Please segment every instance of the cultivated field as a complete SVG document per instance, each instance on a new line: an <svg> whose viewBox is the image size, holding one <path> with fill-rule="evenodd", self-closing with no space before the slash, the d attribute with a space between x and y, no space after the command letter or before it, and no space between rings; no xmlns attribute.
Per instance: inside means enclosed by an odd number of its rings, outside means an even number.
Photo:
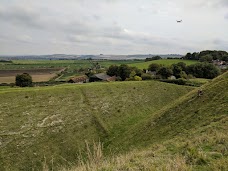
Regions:
<svg viewBox="0 0 228 171"><path fill-rule="evenodd" d="M82 73L77 73L79 72L77 70L81 69L85 69L87 72L89 67L90 69L93 65L93 64L98 62L102 69L103 68L107 68L111 65L113 65L128 64L141 62L142 61L122 60L94 60L91 62L88 60L13 60L12 63L0 62L0 71L10 73L5 70L11 70L9 71L16 70L27 70L25 71L31 70L35 71L36 70L46 70L48 71L41 74L37 74L35 73L33 74L35 83L36 82L43 81L47 81L55 75L51 74L50 73L49 75L48 70L57 70L60 68L66 68L66 70L63 74L60 79L57 80L62 81L67 81L70 77L80 75L82 75ZM15 81L15 78L11 77L8 77L11 75L5 75L0 78L0 83L10 83ZM43 74L43 77L39 76Z"/></svg>
<svg viewBox="0 0 228 171"><path fill-rule="evenodd" d="M70 77L75 76L81 75L83 74L78 72L79 69L85 69L85 71L88 71L88 67L89 68L93 67L93 64L97 63L99 64L101 68L107 68L112 65L117 65L126 64L130 66L135 66L139 68L140 69L147 69L150 64L152 63L156 63L166 65L171 65L175 63L182 62L186 63L188 65L196 63L197 61L188 60L168 59L161 59L163 60L158 60L146 62L141 61L127 60L95 60L91 61L87 60L14 60L10 63L0 62L0 71L7 70L39 70L44 69L48 70L51 69L55 70L61 68L66 68L66 69L62 76L57 80L62 81L67 81ZM38 82L39 81L47 81L54 76L45 73L43 78L38 76L34 76L34 81ZM11 78L0 78L0 83L6 82L7 83L14 81L14 78L10 77Z"/></svg>
<svg viewBox="0 0 228 171"><path fill-rule="evenodd" d="M47 81L56 76L56 73L61 70L58 68L48 68L44 69L27 69L19 70L0 70L0 83L14 83L15 81L15 77L17 74L28 73L32 76L33 82L38 82Z"/></svg>

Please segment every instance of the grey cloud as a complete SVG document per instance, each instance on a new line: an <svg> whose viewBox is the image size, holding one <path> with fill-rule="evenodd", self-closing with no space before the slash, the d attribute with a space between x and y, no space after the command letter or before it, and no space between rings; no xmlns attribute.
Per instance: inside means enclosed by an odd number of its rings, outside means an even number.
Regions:
<svg viewBox="0 0 228 171"><path fill-rule="evenodd" d="M228 41L226 41L218 38L214 40L213 39L213 43L217 45L219 45L226 46L224 45L228 46Z"/></svg>
<svg viewBox="0 0 228 171"><path fill-rule="evenodd" d="M42 28L43 26L42 22L40 17L41 17L39 13L37 13L34 11L30 9L21 7L11 7L13 8L8 7L6 8L1 8L0 11L0 19L5 22L10 23L17 24L15 25L20 25L28 27L38 28Z"/></svg>
<svg viewBox="0 0 228 171"><path fill-rule="evenodd" d="M228 20L228 13L226 14L225 14L224 18Z"/></svg>
<svg viewBox="0 0 228 171"><path fill-rule="evenodd" d="M219 3L219 4L223 6L228 7L228 1L226 0L220 0Z"/></svg>

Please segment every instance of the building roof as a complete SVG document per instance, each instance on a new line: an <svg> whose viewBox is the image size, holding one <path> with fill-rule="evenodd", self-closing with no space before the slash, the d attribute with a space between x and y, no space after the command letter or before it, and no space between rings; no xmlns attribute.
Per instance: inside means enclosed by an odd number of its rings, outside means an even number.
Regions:
<svg viewBox="0 0 228 171"><path fill-rule="evenodd" d="M79 76L71 78L70 78L68 82L75 82L75 83L84 81L88 79L89 78L85 75L81 76Z"/></svg>
<svg viewBox="0 0 228 171"><path fill-rule="evenodd" d="M106 81L110 78L112 78L110 76L104 73L98 73L100 74L95 74L92 76L90 77L92 78L96 78Z"/></svg>

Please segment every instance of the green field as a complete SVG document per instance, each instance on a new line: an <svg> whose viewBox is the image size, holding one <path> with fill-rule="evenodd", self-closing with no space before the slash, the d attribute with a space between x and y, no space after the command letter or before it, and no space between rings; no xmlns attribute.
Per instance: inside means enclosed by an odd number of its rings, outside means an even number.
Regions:
<svg viewBox="0 0 228 171"><path fill-rule="evenodd" d="M84 73L80 73L77 71L81 68L85 69L85 73L86 69L90 68L94 65L91 63L96 63L98 62L101 67L105 69L112 65L117 65L126 64L130 66L135 66L141 69L147 69L150 64L152 63L156 63L166 65L172 65L173 63L184 62L188 65L196 63L197 61L188 60L168 59L161 59L163 60L158 60L146 62L130 60L95 60L91 61L87 60L13 60L12 63L0 62L0 70L14 70L16 69L21 70L32 69L53 68L66 68L62 75L59 79L56 80L61 81L66 81L71 77L80 75L84 75ZM2 81L0 80L1 83L5 82L6 83L11 82L9 81L15 78L13 78L9 80L5 78L2 78ZM42 81L47 81L47 79L43 79ZM8 75L5 76L8 77ZM35 79L38 80L40 79Z"/></svg>
<svg viewBox="0 0 228 171"><path fill-rule="evenodd" d="M111 65L129 64L142 62L141 61L125 60L94 60L91 62L88 60L13 60L12 63L0 62L0 70L27 70L31 69L56 68L66 68L62 75L57 81L66 81L71 77L80 75L84 75L84 73L79 73L77 70L81 68L85 69L87 72L89 67L90 68L94 65L92 63L97 63L98 62L102 69L103 68L107 68ZM10 75L6 75L6 76L2 78L0 76L0 83L7 83L12 82L13 79L14 81L14 78L5 78L9 76ZM35 79L35 81L39 81L39 80L43 81L47 81L49 80L45 78L48 76L44 75L46 76L44 79L40 78Z"/></svg>
<svg viewBox="0 0 228 171"><path fill-rule="evenodd" d="M34 88L16 88L12 89L8 88L0 91L0 138L1 142L0 147L0 170L9 170L13 169L24 170L32 170L32 168L41 168L45 158L50 166L52 159L55 166L60 165L66 165L77 162L78 151L84 149L85 139L90 142L99 140L105 143L105 148L108 152L108 147L113 144L115 137L122 139L125 132L126 133L136 125L150 117L164 106L172 103L181 96L192 90L192 87L179 86L155 81L143 82L125 82L103 83L92 83L81 85L63 85L50 87Z"/></svg>
<svg viewBox="0 0 228 171"><path fill-rule="evenodd" d="M91 64L89 60L13 60L13 63L10 63L0 62L0 68L1 70L10 69L25 69L44 68L59 68L68 67L72 70L82 68L87 68L91 67ZM114 65L127 64L138 63L142 61L124 60L94 60L91 62L98 62L101 66L102 67L108 67L111 65L116 64Z"/></svg>
<svg viewBox="0 0 228 171"><path fill-rule="evenodd" d="M145 62L130 64L130 66L134 66L139 68L140 69L147 69L150 64L154 63L161 64L167 66L172 66L170 65L175 64L179 62L183 62L187 64L185 65L189 65L197 63L199 61L194 60L190 60L174 59L160 59L162 60L157 60Z"/></svg>

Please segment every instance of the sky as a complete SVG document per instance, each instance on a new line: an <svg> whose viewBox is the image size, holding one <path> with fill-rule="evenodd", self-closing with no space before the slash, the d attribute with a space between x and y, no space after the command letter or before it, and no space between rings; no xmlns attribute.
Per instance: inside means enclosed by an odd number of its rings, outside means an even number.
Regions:
<svg viewBox="0 0 228 171"><path fill-rule="evenodd" d="M224 50L228 51L228 0L134 0L9 0L0 0L0 55L30 55L53 54L95 54L93 55L103 54L123 55L130 54L185 54L188 52L197 52L208 49L211 50ZM177 23L176 20L183 20L183 23Z"/></svg>

